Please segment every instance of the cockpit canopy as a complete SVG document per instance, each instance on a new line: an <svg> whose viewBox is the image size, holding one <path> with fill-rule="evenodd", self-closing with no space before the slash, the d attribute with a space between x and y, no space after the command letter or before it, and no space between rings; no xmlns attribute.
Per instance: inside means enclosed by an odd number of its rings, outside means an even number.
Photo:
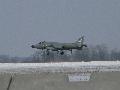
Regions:
<svg viewBox="0 0 120 90"><path fill-rule="evenodd" d="M44 44L45 42L44 40L43 42L39 42L39 44Z"/></svg>

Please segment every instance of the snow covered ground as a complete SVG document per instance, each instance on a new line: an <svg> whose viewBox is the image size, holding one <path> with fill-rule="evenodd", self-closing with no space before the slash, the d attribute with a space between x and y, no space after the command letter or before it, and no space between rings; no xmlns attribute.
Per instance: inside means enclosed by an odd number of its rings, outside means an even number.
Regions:
<svg viewBox="0 0 120 90"><path fill-rule="evenodd" d="M76 72L111 72L120 71L120 61L92 61L90 62L68 62L52 63L0 63L0 73L22 73L20 74L25 73L39 73L48 72L55 73L59 72L63 73L61 72L67 73L72 72L70 73L74 72L78 73Z"/></svg>

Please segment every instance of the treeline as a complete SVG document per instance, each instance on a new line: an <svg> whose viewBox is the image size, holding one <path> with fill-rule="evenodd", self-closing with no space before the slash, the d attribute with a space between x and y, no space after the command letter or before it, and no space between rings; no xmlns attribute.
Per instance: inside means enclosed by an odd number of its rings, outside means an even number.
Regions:
<svg viewBox="0 0 120 90"><path fill-rule="evenodd" d="M70 51L65 51L65 54L63 55L58 54L54 52L51 52L49 56L48 55L47 56L45 52L42 53L41 51L36 51L33 55L32 57L35 62L63 62L61 61L66 62L77 62L86 61L84 62L91 61L113 61L120 60L120 51L116 49L110 50L106 45L102 44L102 45L91 46L87 48L85 48L82 50L74 50L72 54L70 54Z"/></svg>
<svg viewBox="0 0 120 90"><path fill-rule="evenodd" d="M8 55L0 55L0 63L20 63L29 62L33 62L32 59L32 57L11 57Z"/></svg>
<svg viewBox="0 0 120 90"><path fill-rule="evenodd" d="M93 61L115 61L120 60L120 50L116 49L110 50L107 46L103 44L104 45L89 46L91 47L85 48L82 50L73 50L72 54L71 55L70 51L65 51L65 54L63 55L58 54L55 52L50 52L50 55L47 55L45 51L38 50L29 57L10 57L7 55L0 55L0 62L3 63L7 62L10 63L14 62L15 63L34 63L49 62L77 62L86 61L84 62Z"/></svg>

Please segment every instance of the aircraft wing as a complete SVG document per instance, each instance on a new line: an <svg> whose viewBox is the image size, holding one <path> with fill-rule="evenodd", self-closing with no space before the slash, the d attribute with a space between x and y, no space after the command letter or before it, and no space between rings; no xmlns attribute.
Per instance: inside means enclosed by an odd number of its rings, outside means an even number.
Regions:
<svg viewBox="0 0 120 90"><path fill-rule="evenodd" d="M58 48L62 48L64 45L60 43L57 43L53 44L53 47L57 49Z"/></svg>

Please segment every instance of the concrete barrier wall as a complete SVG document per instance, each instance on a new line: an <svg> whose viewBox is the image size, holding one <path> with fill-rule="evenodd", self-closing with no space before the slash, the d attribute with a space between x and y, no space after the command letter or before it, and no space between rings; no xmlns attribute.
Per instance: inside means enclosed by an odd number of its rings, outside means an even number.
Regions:
<svg viewBox="0 0 120 90"><path fill-rule="evenodd" d="M10 81L10 75L0 75L0 90L119 90L120 88L120 73L118 72L113 72L115 73L109 72L111 73L107 72L108 73L103 72L101 73L93 73L91 76L90 80L88 81L73 82L69 82L67 74L55 73L57 74L49 73L33 74L25 74L19 75L21 74L16 75L12 75L12 81L10 85L10 87L9 85ZM9 88L7 87L9 86Z"/></svg>
<svg viewBox="0 0 120 90"><path fill-rule="evenodd" d="M55 72L51 71L47 72L41 72L41 73L36 71L32 73L18 73L2 72L5 70L1 69L3 70L0 75L0 90L119 90L120 88L120 72L118 71L111 71L113 72L106 70L108 71L101 72L95 71L97 72ZM79 74L83 75L87 73L91 74L90 75L90 79L87 81L70 81L69 76L69 75L73 75L73 76L77 74L78 76ZM34 67L33 71L35 69ZM17 67L16 69L18 69ZM77 79L79 79L78 77ZM31 68L32 70L32 67Z"/></svg>
<svg viewBox="0 0 120 90"><path fill-rule="evenodd" d="M11 75L5 74L1 74L0 77L0 90L7 90L10 79Z"/></svg>

